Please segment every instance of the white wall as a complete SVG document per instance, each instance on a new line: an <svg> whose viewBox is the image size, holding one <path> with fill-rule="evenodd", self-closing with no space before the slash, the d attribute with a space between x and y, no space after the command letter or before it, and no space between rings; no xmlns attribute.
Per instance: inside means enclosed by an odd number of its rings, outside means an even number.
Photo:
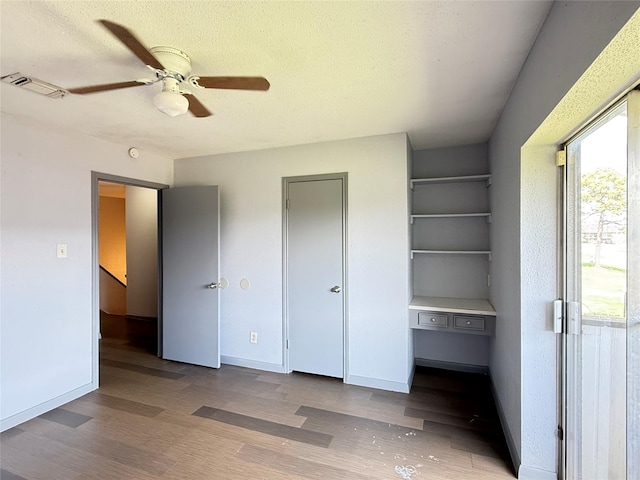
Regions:
<svg viewBox="0 0 640 480"><path fill-rule="evenodd" d="M495 339L491 348L490 370L515 456L520 478L556 478L556 425L557 392L555 387L556 363L556 337L549 329L549 303L557 296L555 280L556 262L555 232L556 212L555 184L557 171L549 154L550 146L521 150L530 137L569 92L583 97L591 95L594 88L576 89L575 84L639 6L639 2L555 2L518 79L490 141L490 162L493 179L491 198L493 217L492 232L491 299L498 313ZM576 104L566 106L564 114L572 119L574 128L598 107L597 102L579 119L575 119ZM612 68L601 71L597 86L606 85L612 89L605 95L612 95L621 85L609 85ZM630 54L620 59L621 65L638 55L637 37ZM555 128L555 142L560 141L570 130ZM601 103L608 99L603 95Z"/></svg>
<svg viewBox="0 0 640 480"><path fill-rule="evenodd" d="M410 372L407 308L409 274L408 270L407 139L405 133L382 136L258 151L177 160L175 164L175 186L215 184L220 185L221 205L221 275L229 280L230 287L221 291L221 350L224 362L279 370L283 367L282 177L339 172L348 172L348 314L349 382L406 391ZM249 343L249 331L258 331L258 345ZM245 292L238 283L244 278L250 280L251 288Z"/></svg>
<svg viewBox="0 0 640 480"><path fill-rule="evenodd" d="M92 330L92 265L91 170L168 184L172 181L172 163L170 159L142 152L139 158L134 160L127 156L127 147L54 129L3 114L1 120L1 179L0 256L2 267L0 275L0 299L1 371L0 390L1 426L3 430L68 401L92 389L92 356L97 343L97 331ZM56 259L57 243L67 243L68 258Z"/></svg>
<svg viewBox="0 0 640 480"><path fill-rule="evenodd" d="M158 291L158 259L157 246L158 242L157 207L157 190L133 186L126 186L126 253L127 275L127 314L144 317L157 317Z"/></svg>

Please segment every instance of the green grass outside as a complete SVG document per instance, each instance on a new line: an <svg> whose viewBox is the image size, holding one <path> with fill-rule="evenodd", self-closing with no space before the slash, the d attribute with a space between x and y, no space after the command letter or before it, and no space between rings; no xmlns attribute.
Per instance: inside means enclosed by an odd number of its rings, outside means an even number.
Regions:
<svg viewBox="0 0 640 480"><path fill-rule="evenodd" d="M626 290L626 271L621 269L606 266L596 267L591 263L584 263L582 266L582 292L583 316L592 317L619 318L624 318L625 314L624 309L624 293Z"/></svg>

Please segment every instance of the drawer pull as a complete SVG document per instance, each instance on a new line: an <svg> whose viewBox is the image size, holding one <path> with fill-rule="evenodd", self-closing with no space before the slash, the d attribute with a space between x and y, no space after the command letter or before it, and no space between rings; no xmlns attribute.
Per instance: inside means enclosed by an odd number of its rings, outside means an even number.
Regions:
<svg viewBox="0 0 640 480"><path fill-rule="evenodd" d="M465 330L484 331L485 329L485 319L482 317L478 317L460 316L456 315L454 318L454 328Z"/></svg>
<svg viewBox="0 0 640 480"><path fill-rule="evenodd" d="M448 316L445 314L440 314L429 312L419 312L418 317L418 325L422 325L428 328L433 328L440 329L448 327Z"/></svg>

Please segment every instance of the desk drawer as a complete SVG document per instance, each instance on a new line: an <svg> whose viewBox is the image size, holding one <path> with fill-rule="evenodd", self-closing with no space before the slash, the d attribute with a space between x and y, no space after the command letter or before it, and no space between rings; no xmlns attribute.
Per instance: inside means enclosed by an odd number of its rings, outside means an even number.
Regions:
<svg viewBox="0 0 640 480"><path fill-rule="evenodd" d="M441 327L446 328L448 325L448 318L447 314L440 313L426 312L418 312L418 325L425 326Z"/></svg>
<svg viewBox="0 0 640 480"><path fill-rule="evenodd" d="M453 324L454 328L459 329L479 331L485 331L485 321L484 317L480 317L464 316L455 315Z"/></svg>

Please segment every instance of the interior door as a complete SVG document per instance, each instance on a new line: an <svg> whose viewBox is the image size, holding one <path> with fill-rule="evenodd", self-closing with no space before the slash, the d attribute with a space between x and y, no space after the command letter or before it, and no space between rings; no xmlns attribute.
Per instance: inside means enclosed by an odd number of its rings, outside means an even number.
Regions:
<svg viewBox="0 0 640 480"><path fill-rule="evenodd" d="M344 257L344 178L292 181L287 182L288 201L287 220L287 296L289 360L289 370L342 378L344 374L344 275L343 271Z"/></svg>
<svg viewBox="0 0 640 480"><path fill-rule="evenodd" d="M638 416L640 405L640 349L639 345L640 303L639 277L640 271L640 209L640 168L638 160L640 141L640 92L632 92L625 100L597 121L567 145L566 295L567 305L567 328L565 344L566 386L565 414L567 478L589 480L639 478L640 423Z"/></svg>
<svg viewBox="0 0 640 480"><path fill-rule="evenodd" d="M162 354L165 359L216 368L220 367L219 340L219 194L217 185L166 189L162 191Z"/></svg>

